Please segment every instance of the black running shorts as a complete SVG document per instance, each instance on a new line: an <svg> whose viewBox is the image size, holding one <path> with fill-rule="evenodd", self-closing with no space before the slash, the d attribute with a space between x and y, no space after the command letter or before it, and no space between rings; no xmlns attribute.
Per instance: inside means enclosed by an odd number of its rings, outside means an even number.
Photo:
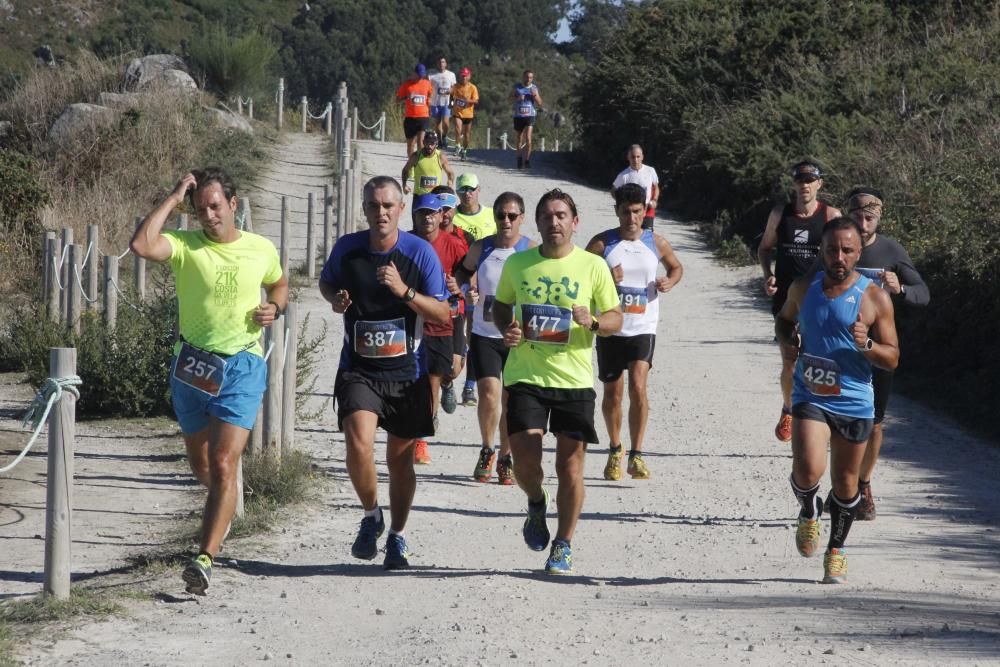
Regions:
<svg viewBox="0 0 1000 667"><path fill-rule="evenodd" d="M539 429L587 443L599 443L594 424L594 415L596 395L593 389L561 389L545 388L523 383L507 386L508 398L506 414L508 431L511 435L531 429Z"/></svg>
<svg viewBox="0 0 1000 667"><path fill-rule="evenodd" d="M465 335L466 323L464 314L459 316L452 318L453 331L452 340L452 350L453 354L465 357L466 353L466 342Z"/></svg>
<svg viewBox="0 0 1000 667"><path fill-rule="evenodd" d="M453 335L435 336L425 334L422 338L421 345L426 358L427 370L429 374L445 377L449 377L452 371L453 353Z"/></svg>
<svg viewBox="0 0 1000 667"><path fill-rule="evenodd" d="M519 133L525 129L534 125L535 121L535 117L513 117L513 125L515 132Z"/></svg>
<svg viewBox="0 0 1000 667"><path fill-rule="evenodd" d="M414 381L387 381L375 380L356 372L340 370L337 375L334 388L338 409L338 424L342 432L345 418L356 411L368 411L378 415L378 426L394 436L409 439L434 435L430 384L426 374Z"/></svg>
<svg viewBox="0 0 1000 667"><path fill-rule="evenodd" d="M429 118L414 118L408 117L404 119L403 127L405 139L410 139L415 137L422 131L426 131L429 122Z"/></svg>
<svg viewBox="0 0 1000 667"><path fill-rule="evenodd" d="M829 412L809 403L802 402L794 405L792 409L792 415L796 418L824 422L836 433L846 441L859 444L864 443L868 440L872 432L874 424L874 419L849 417Z"/></svg>
<svg viewBox="0 0 1000 667"><path fill-rule="evenodd" d="M501 379L504 365L509 355L509 348L504 343L502 338L494 338L478 335L473 333L471 337L468 365L472 368L477 379L491 377Z"/></svg>
<svg viewBox="0 0 1000 667"><path fill-rule="evenodd" d="M603 383L616 382L632 362L643 361L648 363L651 368L655 345L655 334L644 334L633 336L619 336L597 337L596 346L598 365L598 377Z"/></svg>

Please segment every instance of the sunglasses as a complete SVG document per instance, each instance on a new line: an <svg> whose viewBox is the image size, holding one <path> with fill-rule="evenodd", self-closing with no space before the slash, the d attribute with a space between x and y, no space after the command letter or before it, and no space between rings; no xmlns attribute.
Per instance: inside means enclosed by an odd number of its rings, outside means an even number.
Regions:
<svg viewBox="0 0 1000 667"><path fill-rule="evenodd" d="M811 183L819 180L819 177L812 175L801 175L793 178L793 181L799 183Z"/></svg>
<svg viewBox="0 0 1000 667"><path fill-rule="evenodd" d="M460 188L456 191L460 194L468 194L476 191L479 188Z"/></svg>
<svg viewBox="0 0 1000 667"><path fill-rule="evenodd" d="M503 220L505 219L510 222L514 221L522 215L522 213L502 212L495 215L495 219L499 220Z"/></svg>

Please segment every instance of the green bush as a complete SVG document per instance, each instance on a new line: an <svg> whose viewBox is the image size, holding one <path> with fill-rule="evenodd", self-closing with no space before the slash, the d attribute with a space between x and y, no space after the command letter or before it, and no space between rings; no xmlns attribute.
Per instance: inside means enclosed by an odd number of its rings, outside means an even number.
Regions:
<svg viewBox="0 0 1000 667"><path fill-rule="evenodd" d="M35 163L29 156L10 149L0 149L0 255L11 256L16 250L23 251L30 247L41 231L41 225L39 219L40 209L51 202L48 192L35 175Z"/></svg>
<svg viewBox="0 0 1000 667"><path fill-rule="evenodd" d="M270 82L266 80L270 66L277 56L277 47L267 38L260 33L252 32L236 37L230 35L225 27L217 26L200 33L192 42L189 49L189 60L204 75L206 87L227 98L238 95L246 95L263 90Z"/></svg>

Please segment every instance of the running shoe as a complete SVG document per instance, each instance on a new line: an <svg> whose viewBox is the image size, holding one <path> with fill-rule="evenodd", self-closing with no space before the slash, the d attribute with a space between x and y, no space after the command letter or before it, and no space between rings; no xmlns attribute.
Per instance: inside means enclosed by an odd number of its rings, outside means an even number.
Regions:
<svg viewBox="0 0 1000 667"><path fill-rule="evenodd" d="M526 160L524 163L524 168L526 168L527 169L531 167L531 164L529 160Z"/></svg>
<svg viewBox="0 0 1000 667"><path fill-rule="evenodd" d="M517 168L520 169L523 167L524 163L522 158L518 156L517 161Z"/></svg>
<svg viewBox="0 0 1000 667"><path fill-rule="evenodd" d="M876 517L876 509L872 493L870 483L860 486L861 494L856 519L863 521L874 521Z"/></svg>
<svg viewBox="0 0 1000 667"><path fill-rule="evenodd" d="M572 573L572 555L570 545L564 541L557 539L552 542L550 553L545 565L546 572L550 574L568 574Z"/></svg>
<svg viewBox="0 0 1000 667"><path fill-rule="evenodd" d="M385 570L393 570L406 569L410 567L408 560L410 555L404 537L394 533L390 533L386 540L385 551L385 557L383 565Z"/></svg>
<svg viewBox="0 0 1000 667"><path fill-rule="evenodd" d="M604 469L604 479L611 481L617 481L621 480L622 476L621 464L623 456L623 451L619 448L617 451L613 450L609 452L607 463Z"/></svg>
<svg viewBox="0 0 1000 667"><path fill-rule="evenodd" d="M494 460L496 456L496 452L493 448L483 447L480 453L477 464L474 471L474 477L477 481L485 483L489 482L492 472Z"/></svg>
<svg viewBox="0 0 1000 667"><path fill-rule="evenodd" d="M515 481L513 473L513 464L511 455L499 457L497 464L497 470L498 484L503 485L513 485Z"/></svg>
<svg viewBox="0 0 1000 667"><path fill-rule="evenodd" d="M792 435L792 416L790 413L783 410L780 418L775 428L775 435L778 440L784 442L790 442Z"/></svg>
<svg viewBox="0 0 1000 667"><path fill-rule="evenodd" d="M824 576L822 584L838 584L847 583L847 561L846 550L842 549L832 548L827 551L824 556Z"/></svg>
<svg viewBox="0 0 1000 667"><path fill-rule="evenodd" d="M428 449L428 444L426 440L419 439L415 441L414 458L415 463L425 465L431 463L431 458Z"/></svg>
<svg viewBox="0 0 1000 667"><path fill-rule="evenodd" d="M526 544L534 551L542 551L549 545L550 535L546 522L546 514L549 501L549 494L543 488L544 500L540 507L533 507L532 502L528 504L527 516L522 529L522 533Z"/></svg>
<svg viewBox="0 0 1000 667"><path fill-rule="evenodd" d="M200 596L204 596L209 585L211 577L213 564L212 559L208 554L200 554L189 562L182 573L182 577L186 585L186 592Z"/></svg>
<svg viewBox="0 0 1000 667"><path fill-rule="evenodd" d="M442 409L448 414L452 414L456 411L457 405L453 383L449 383L441 386L441 396L440 401Z"/></svg>
<svg viewBox="0 0 1000 667"><path fill-rule="evenodd" d="M361 521L358 533L351 549L352 556L359 559L368 560L374 559L378 551L377 541L384 531L385 525L384 518L380 508L377 518L373 516L365 516Z"/></svg>
<svg viewBox="0 0 1000 667"><path fill-rule="evenodd" d="M813 556L818 548L820 539L820 521L799 517L796 535L796 546L799 553L804 557L809 557Z"/></svg>
<svg viewBox="0 0 1000 667"><path fill-rule="evenodd" d="M630 455L627 470L628 474L634 479L649 479L650 475L650 472L641 455L638 453L631 457Z"/></svg>
<svg viewBox="0 0 1000 667"><path fill-rule="evenodd" d="M477 406L477 398L475 393L475 389L471 387L467 387L463 389L462 398L462 405L468 407L473 407Z"/></svg>
<svg viewBox="0 0 1000 667"><path fill-rule="evenodd" d="M446 150L448 147L448 143L447 138L446 136L442 136L441 141L441 149Z"/></svg>

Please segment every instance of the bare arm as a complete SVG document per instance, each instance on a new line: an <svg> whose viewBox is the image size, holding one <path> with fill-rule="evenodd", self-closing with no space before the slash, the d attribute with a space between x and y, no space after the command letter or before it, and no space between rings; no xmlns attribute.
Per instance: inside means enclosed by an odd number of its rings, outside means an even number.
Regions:
<svg viewBox="0 0 1000 667"><path fill-rule="evenodd" d="M660 194L660 187L658 183L653 183L651 189L651 202L648 202L655 207L658 202Z"/></svg>
<svg viewBox="0 0 1000 667"><path fill-rule="evenodd" d="M771 266L771 253L775 248L777 244L777 228L781 220L781 214L784 207L779 205L775 205L769 215L761 241L758 247L758 258L764 273L765 280L769 279L773 277Z"/></svg>
<svg viewBox="0 0 1000 667"><path fill-rule="evenodd" d="M683 266L675 254L668 240L664 237L658 234L654 233L654 239L658 250L661 256L661 262L666 269L668 275L657 279L657 289L661 292L667 292L681 280L683 273Z"/></svg>
<svg viewBox="0 0 1000 667"><path fill-rule="evenodd" d="M184 196L188 189L196 187L197 183L193 174L187 173L178 183L175 188L153 211L148 214L131 239L130 248L134 254L148 260L160 262L168 260L172 253L172 247L169 242L162 234L162 229L168 217L176 207L182 203Z"/></svg>
<svg viewBox="0 0 1000 667"><path fill-rule="evenodd" d="M411 171L416 164L418 153L415 152L409 156L401 172L401 183L403 187L404 193L409 193L410 189L407 184Z"/></svg>
<svg viewBox="0 0 1000 667"><path fill-rule="evenodd" d="M286 311L288 302L288 280L284 273L283 273L279 280L269 285L263 285L267 295L267 302L258 307L255 311L253 319L259 325L263 327L270 326L278 316L278 311Z"/></svg>
<svg viewBox="0 0 1000 667"><path fill-rule="evenodd" d="M482 240L477 240L471 247L463 260L461 265L455 269L455 277L459 283L468 283L476 272L478 263L482 250Z"/></svg>
<svg viewBox="0 0 1000 667"><path fill-rule="evenodd" d="M439 151L439 163L444 172L446 173L448 181L448 186L454 188L455 180L455 175L445 154L443 151Z"/></svg>
<svg viewBox="0 0 1000 667"><path fill-rule="evenodd" d="M808 282L803 279L798 279L790 286L786 301L775 319L775 334L782 347L793 349L797 351L800 345L800 341L797 328L800 306L808 287ZM782 349L784 355L788 350Z"/></svg>
<svg viewBox="0 0 1000 667"><path fill-rule="evenodd" d="M898 364L899 352L892 300L888 293L874 285L869 285L864 294L858 320L851 328L856 343L870 363L885 370L894 370ZM862 350L869 337L873 342L872 348L866 351Z"/></svg>

